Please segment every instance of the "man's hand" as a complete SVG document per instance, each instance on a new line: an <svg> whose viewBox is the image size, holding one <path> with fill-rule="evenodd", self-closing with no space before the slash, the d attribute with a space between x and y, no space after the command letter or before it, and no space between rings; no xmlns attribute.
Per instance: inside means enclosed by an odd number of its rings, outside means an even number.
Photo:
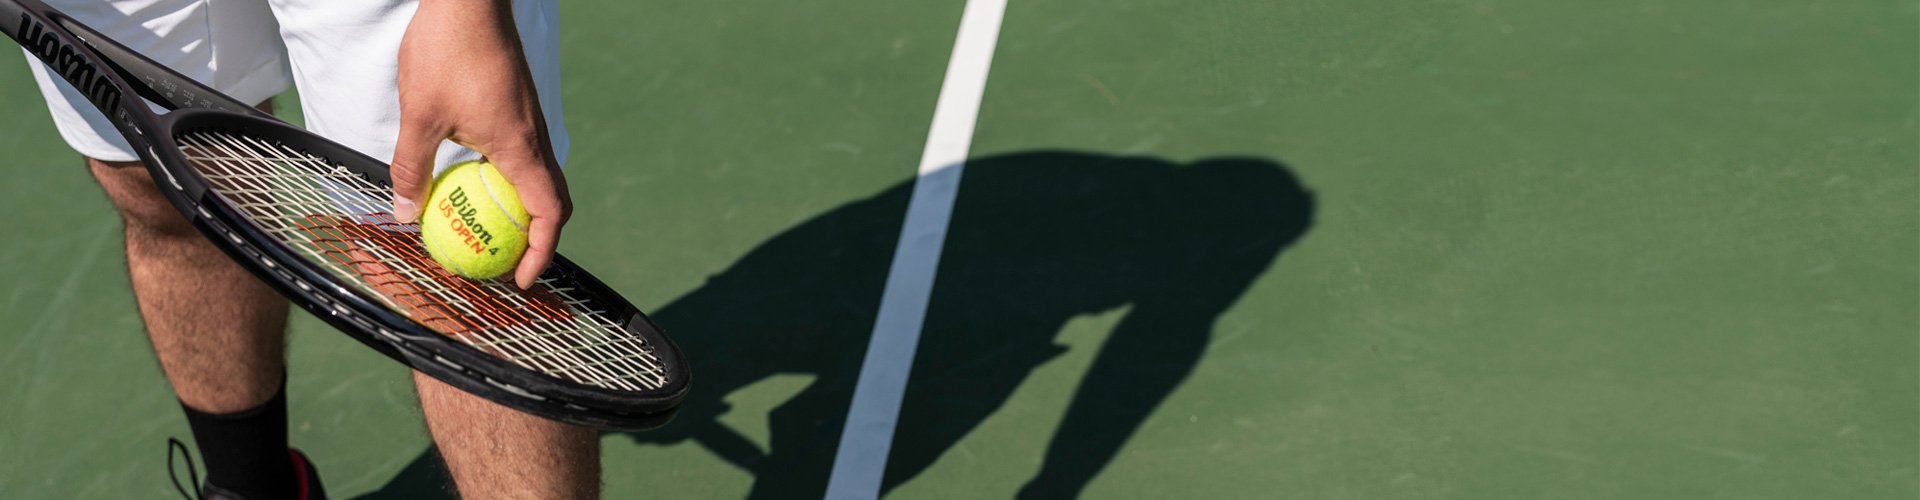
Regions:
<svg viewBox="0 0 1920 500"><path fill-rule="evenodd" d="M398 76L401 123L393 161L394 215L403 222L416 220L430 184L436 148L444 138L482 153L514 185L530 218L528 248L514 274L517 285L527 289L552 259L562 225L570 216L571 205L565 182L553 157L543 116L513 20L510 2L503 0L422 0L400 44Z"/></svg>

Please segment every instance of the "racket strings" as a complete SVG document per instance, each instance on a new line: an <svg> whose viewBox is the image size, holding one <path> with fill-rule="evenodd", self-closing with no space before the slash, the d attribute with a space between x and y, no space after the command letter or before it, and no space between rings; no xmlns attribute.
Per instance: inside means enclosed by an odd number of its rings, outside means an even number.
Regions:
<svg viewBox="0 0 1920 500"><path fill-rule="evenodd" d="M216 131L196 131L177 136L184 153L218 194L258 228L306 256L310 262L381 301L387 307L452 338L526 368L582 384L621 390L657 389L667 384L666 371L646 340L628 332L573 289L545 277L528 293L500 280L474 281L452 275L431 260L420 245L417 224L397 222L388 212L391 191L326 160L273 141Z"/></svg>
<svg viewBox="0 0 1920 500"><path fill-rule="evenodd" d="M499 356L530 360L549 373L566 373L604 365L618 365L621 359L594 360L592 348L618 343L618 337L608 337L608 341L588 345L556 346L539 337L510 337L491 339L484 333L501 326L567 320L566 306L587 307L583 301L566 301L548 290L551 286L525 291L508 288L514 295L488 295L471 281L443 272L409 236L414 233L396 232L387 229L399 225L387 214L370 214L388 221L381 224L360 224L329 216L309 216L303 225L329 258L360 273L361 277L416 313L412 316L423 323L441 326L443 332L461 337L470 344ZM377 255L395 255L419 269L432 270L433 286L420 286L385 264ZM544 356L576 352L588 355L586 363L541 363ZM448 293L467 299L475 307L460 307L439 298ZM542 341L530 347L519 343L530 341ZM531 349L532 355L516 355ZM526 298L508 303L508 298ZM642 346L649 354L652 347Z"/></svg>
<svg viewBox="0 0 1920 500"><path fill-rule="evenodd" d="M560 320L569 315L557 298L539 287L521 293L531 299L530 308L516 308L501 297L490 295L470 281L445 273L433 273L431 277L436 287L448 290L460 298L478 305L479 316L457 315L456 308L431 291L416 285L401 272L382 263L370 250L381 250L397 256L415 268L429 268L432 259L416 245L407 245L409 237L415 237L387 213L367 215L377 219L373 224L357 223L350 219L331 215L312 214L296 222L329 259L356 272L360 277L413 314L412 318L449 335L467 335L479 330L540 320Z"/></svg>

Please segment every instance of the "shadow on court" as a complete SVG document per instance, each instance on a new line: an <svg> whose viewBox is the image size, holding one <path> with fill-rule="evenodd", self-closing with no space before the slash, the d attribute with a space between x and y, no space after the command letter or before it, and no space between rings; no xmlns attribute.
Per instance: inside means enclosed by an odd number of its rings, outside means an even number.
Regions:
<svg viewBox="0 0 1920 500"><path fill-rule="evenodd" d="M1142 422L1191 373L1208 344L1215 322L1310 224L1315 203L1293 175L1274 160L1218 157L1180 166L1160 159L1048 151L985 157L967 163L884 482L888 490L912 478L1003 405L1034 369L1067 351L1054 337L1074 317L1128 307L1097 353L1042 457L998 457L1005 460L1039 459L1042 466L1021 491L1024 498L1072 498L1108 464ZM905 182L871 198L847 204L778 235L693 292L656 311L655 319L674 335L695 369L695 386L677 420L660 430L622 435L642 443L668 443L691 439L755 475L753 498L821 498L912 188ZM776 374L811 374L816 380L769 414L770 452L715 419L728 411L727 395ZM418 498L444 495L444 468L429 449L372 498ZM608 464L608 477L621 475L621 464Z"/></svg>

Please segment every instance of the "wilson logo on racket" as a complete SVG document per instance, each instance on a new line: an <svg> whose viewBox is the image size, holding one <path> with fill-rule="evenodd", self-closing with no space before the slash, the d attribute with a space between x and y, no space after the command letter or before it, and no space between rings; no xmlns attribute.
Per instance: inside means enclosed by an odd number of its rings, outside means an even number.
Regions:
<svg viewBox="0 0 1920 500"><path fill-rule="evenodd" d="M86 82L75 87L86 94L89 101L102 110L117 109L121 94L119 88L104 74L96 74L95 68L91 65L72 47L61 42L43 26L25 13L21 13L20 29L22 45L37 56L51 68L70 82Z"/></svg>
<svg viewBox="0 0 1920 500"><path fill-rule="evenodd" d="M470 205L469 198L462 188L456 187L449 195L441 200L438 207L449 220L451 228L462 238L464 243L477 254L484 252L497 255L499 248L490 248L494 236L476 218L477 210Z"/></svg>

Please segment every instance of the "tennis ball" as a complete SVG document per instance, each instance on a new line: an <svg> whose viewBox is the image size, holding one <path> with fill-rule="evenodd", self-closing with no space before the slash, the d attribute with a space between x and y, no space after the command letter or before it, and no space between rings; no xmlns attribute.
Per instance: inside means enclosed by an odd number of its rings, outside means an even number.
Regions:
<svg viewBox="0 0 1920 500"><path fill-rule="evenodd" d="M527 229L530 219L513 187L492 164L482 161L468 161L449 167L434 180L421 219L421 235L425 249L434 260L454 274L473 279L486 279L500 276L515 268L527 248Z"/></svg>

